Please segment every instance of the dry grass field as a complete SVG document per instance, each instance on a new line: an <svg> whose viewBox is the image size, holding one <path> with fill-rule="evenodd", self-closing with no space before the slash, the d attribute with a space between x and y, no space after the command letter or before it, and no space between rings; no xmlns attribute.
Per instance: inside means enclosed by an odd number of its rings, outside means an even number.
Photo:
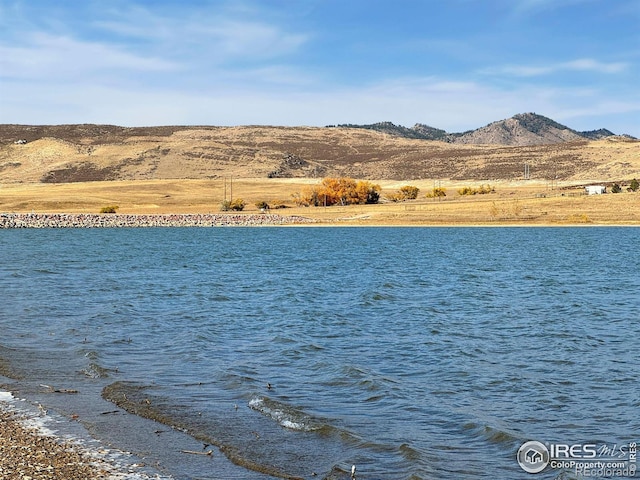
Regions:
<svg viewBox="0 0 640 480"><path fill-rule="evenodd" d="M408 139L363 129L302 127L172 127L129 128L93 125L57 126L26 126L0 125L0 212L45 212L98 213L103 206L118 205L118 213L219 213L223 199L242 198L246 203L245 213L256 213L256 202L265 201L270 205L287 207L271 211L284 215L303 215L325 224L364 225L567 225L640 224L640 194L625 191L630 180L640 177L640 142L621 137L546 145L511 147L496 145L456 145L442 142ZM292 195L330 175L369 180L382 186L381 204L340 207L296 207ZM397 203L383 201L405 184L420 187L419 199ZM583 195L584 185L603 184L610 186L615 182L622 185L623 193L592 196ZM495 193L462 197L456 192L463 186L478 187L483 184L495 187ZM435 185L446 188L447 196L439 201L424 197ZM523 180L523 166L529 164L531 180ZM27 144L13 143L23 137Z"/></svg>
<svg viewBox="0 0 640 480"><path fill-rule="evenodd" d="M461 197L456 191L464 185L480 187L474 182L438 182L448 193L442 200L426 198L423 193L433 188L433 181L419 181L409 182L421 189L418 199L402 202L385 202L375 205L316 207L296 207L291 195L311 184L317 184L319 180L299 179L236 179L232 182L219 180L159 180L82 182L59 184L13 184L0 186L0 212L75 213L98 213L103 206L118 205L118 213L219 213L223 198L242 198L247 204L244 213L256 213L258 209L255 204L262 200L273 206L285 206L271 211L283 215L299 215L317 220L320 224L329 225L604 225L640 225L640 192L586 196L582 187L572 187L570 182L551 183L543 182L494 182L495 193ZM396 190L407 182L378 181L382 188L382 198Z"/></svg>

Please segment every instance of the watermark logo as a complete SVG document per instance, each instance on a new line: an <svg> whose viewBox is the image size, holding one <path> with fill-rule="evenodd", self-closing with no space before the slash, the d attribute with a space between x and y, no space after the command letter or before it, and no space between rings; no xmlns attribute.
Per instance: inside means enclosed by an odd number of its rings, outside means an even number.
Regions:
<svg viewBox="0 0 640 480"><path fill-rule="evenodd" d="M635 477L637 469L637 442L632 442L625 444L579 444L543 443L536 441L527 441L517 451L517 460L520 466L525 472L534 474L539 473L547 468L570 471L581 477Z"/></svg>
<svg viewBox="0 0 640 480"><path fill-rule="evenodd" d="M549 451L545 445L537 441L528 441L521 446L518 451L517 458L519 464L523 470L529 473L538 473L544 470L548 465L550 458Z"/></svg>

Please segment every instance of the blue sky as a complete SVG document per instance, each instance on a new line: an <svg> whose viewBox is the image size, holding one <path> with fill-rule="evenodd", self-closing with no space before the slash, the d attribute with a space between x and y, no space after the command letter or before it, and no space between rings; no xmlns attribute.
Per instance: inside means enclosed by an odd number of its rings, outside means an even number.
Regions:
<svg viewBox="0 0 640 480"><path fill-rule="evenodd" d="M640 137L640 0L84 0L0 0L0 123L47 124L78 123L108 123L129 126L158 125L318 125L388 121L407 126L422 123L455 132L476 128L518 113L537 112L578 130L603 128Z"/></svg>

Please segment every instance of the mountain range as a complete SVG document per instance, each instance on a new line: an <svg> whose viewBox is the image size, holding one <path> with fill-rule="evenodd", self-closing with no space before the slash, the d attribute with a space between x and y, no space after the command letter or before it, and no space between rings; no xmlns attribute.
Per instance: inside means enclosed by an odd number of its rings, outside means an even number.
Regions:
<svg viewBox="0 0 640 480"><path fill-rule="evenodd" d="M88 124L62 125L0 125L0 184L23 183L62 183L91 181L240 178L316 178L338 176L375 180L436 179L468 180L521 179L526 164L531 172L531 178L576 180L640 178L640 142L628 136L618 136L605 129L589 132L578 132L540 115L525 113L467 132L455 134L423 125L407 128L384 122L376 124L317 127L252 126L173 126L129 127Z"/></svg>
<svg viewBox="0 0 640 480"><path fill-rule="evenodd" d="M612 131L603 128L598 130L578 132L547 117L534 113L524 113L502 120L493 122L483 127L461 133L450 133L443 130L419 123L410 128L393 124L389 122L382 122L366 125L344 124L338 126L343 127L368 129L388 134L407 138L440 141L457 144L487 144L513 146L527 146L552 144L570 141L589 140L596 140L616 135Z"/></svg>

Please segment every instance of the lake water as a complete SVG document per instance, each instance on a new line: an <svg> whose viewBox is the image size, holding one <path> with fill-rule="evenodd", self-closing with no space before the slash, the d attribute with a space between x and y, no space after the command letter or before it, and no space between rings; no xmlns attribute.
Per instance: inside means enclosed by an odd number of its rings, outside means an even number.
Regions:
<svg viewBox="0 0 640 480"><path fill-rule="evenodd" d="M350 478L351 465L357 465L358 479L460 479L571 478L569 469L549 469L533 478L519 466L515 456L522 443L622 445L640 440L639 342L640 278L640 228L309 228L266 228L0 230L0 358L5 388L68 417L75 415L92 435L106 444L132 452L163 475L178 479ZM53 394L41 385L78 390L79 394ZM185 454L180 450L213 449L213 457Z"/></svg>

